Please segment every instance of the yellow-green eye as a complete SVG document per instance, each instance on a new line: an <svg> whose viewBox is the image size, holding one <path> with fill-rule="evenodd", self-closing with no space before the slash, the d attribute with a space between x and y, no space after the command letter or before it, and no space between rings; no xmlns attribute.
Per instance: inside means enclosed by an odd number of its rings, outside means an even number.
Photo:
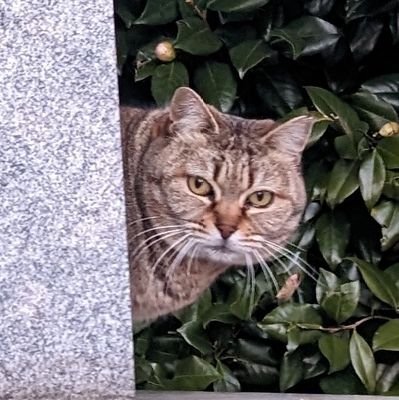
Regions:
<svg viewBox="0 0 399 400"><path fill-rule="evenodd" d="M271 192L267 191L257 191L248 196L247 200L247 204L250 206L261 208L267 207L271 202L273 198L273 194Z"/></svg>
<svg viewBox="0 0 399 400"><path fill-rule="evenodd" d="M195 194L201 196L207 196L213 193L212 188L210 184L204 179L200 177L196 176L189 176L187 180L187 184L190 190Z"/></svg>

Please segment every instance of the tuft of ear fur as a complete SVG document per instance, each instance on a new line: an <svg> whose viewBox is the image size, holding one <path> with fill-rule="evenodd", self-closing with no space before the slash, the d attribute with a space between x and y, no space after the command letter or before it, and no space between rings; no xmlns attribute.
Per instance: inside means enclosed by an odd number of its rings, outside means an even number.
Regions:
<svg viewBox="0 0 399 400"><path fill-rule="evenodd" d="M300 157L306 146L311 130L313 124L316 120L311 116L306 115L294 118L282 124L271 130L264 136L263 141L264 144L278 150L279 151L295 157Z"/></svg>
<svg viewBox="0 0 399 400"><path fill-rule="evenodd" d="M171 130L182 132L182 131L211 132L218 133L218 126L215 119L207 106L200 96L193 90L187 87L180 87L175 92L170 104L170 111L169 116L172 122Z"/></svg>

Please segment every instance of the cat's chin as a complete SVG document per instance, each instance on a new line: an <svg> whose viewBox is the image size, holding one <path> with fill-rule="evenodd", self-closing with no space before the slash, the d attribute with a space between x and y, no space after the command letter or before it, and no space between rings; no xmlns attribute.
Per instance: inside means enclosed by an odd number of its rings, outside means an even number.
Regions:
<svg viewBox="0 0 399 400"><path fill-rule="evenodd" d="M200 250L202 250L199 257L205 260L221 265L230 266L235 265L239 266L246 265L246 259L245 254L230 249L222 246L210 246L204 247Z"/></svg>

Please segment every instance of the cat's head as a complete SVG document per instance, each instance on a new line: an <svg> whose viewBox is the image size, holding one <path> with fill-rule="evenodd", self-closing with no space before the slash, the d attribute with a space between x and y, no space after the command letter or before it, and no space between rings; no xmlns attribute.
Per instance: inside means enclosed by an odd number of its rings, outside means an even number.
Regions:
<svg viewBox="0 0 399 400"><path fill-rule="evenodd" d="M162 229L176 231L165 240L183 252L221 264L244 265L249 261L256 263L261 259L268 259L288 240L298 226L306 201L305 189L301 171L301 157L308 138L313 118L305 116L296 118L282 124L277 124L271 120L249 120L221 113L205 103L195 92L188 88L180 88L176 92L164 117L154 124L155 137L142 162L142 170L146 176L144 180L149 216L154 216L154 224Z"/></svg>

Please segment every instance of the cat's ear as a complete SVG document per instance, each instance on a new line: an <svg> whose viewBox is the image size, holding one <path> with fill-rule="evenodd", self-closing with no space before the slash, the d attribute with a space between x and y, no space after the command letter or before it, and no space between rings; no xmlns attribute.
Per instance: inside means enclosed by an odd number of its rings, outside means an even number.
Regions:
<svg viewBox="0 0 399 400"><path fill-rule="evenodd" d="M283 123L272 129L263 137L264 144L288 155L296 157L300 157L305 148L307 142L311 131L312 126L316 119L311 116L300 116Z"/></svg>
<svg viewBox="0 0 399 400"><path fill-rule="evenodd" d="M218 126L216 120L203 100L195 91L187 87L180 87L175 92L170 104L170 109L169 116L172 123L171 129L181 131L181 130L205 132L211 132L218 133Z"/></svg>

